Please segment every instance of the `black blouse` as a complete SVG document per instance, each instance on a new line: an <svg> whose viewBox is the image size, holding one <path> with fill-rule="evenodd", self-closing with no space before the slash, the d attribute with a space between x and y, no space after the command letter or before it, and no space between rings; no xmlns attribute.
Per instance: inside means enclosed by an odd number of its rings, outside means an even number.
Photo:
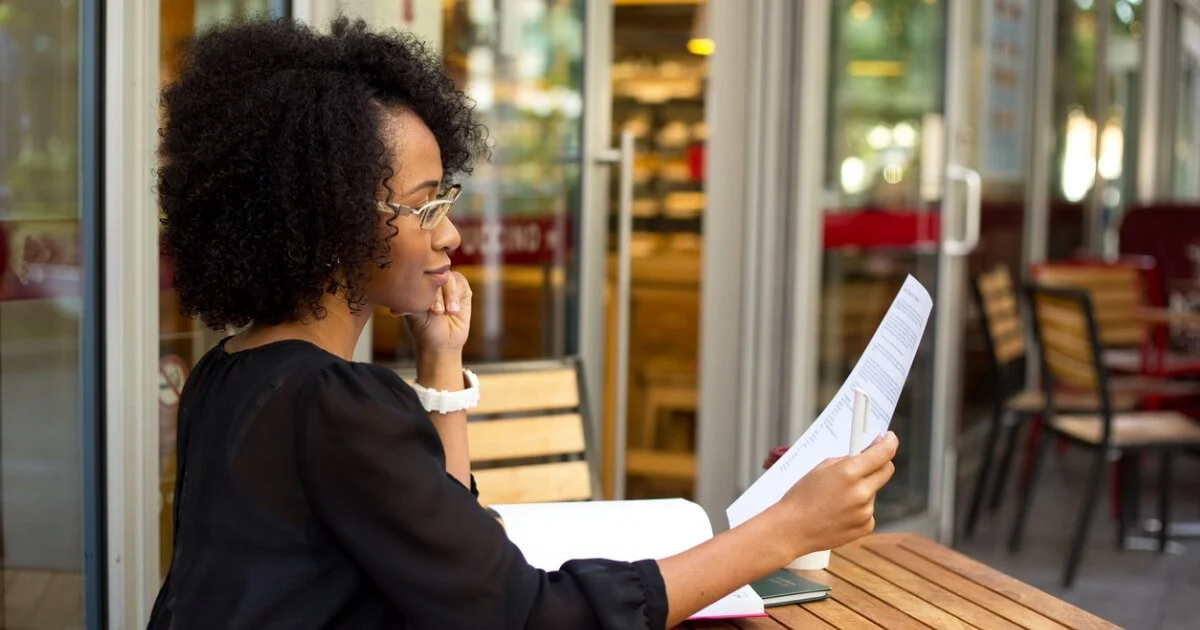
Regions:
<svg viewBox="0 0 1200 630"><path fill-rule="evenodd" d="M553 573L532 568L473 494L446 473L442 442L413 390L390 370L376 365L347 362L303 341L285 341L231 354L218 345L201 360L184 386L179 413L179 466L175 502L175 533L171 569L151 612L150 630L231 629L542 629L655 629L664 627L667 610L665 587L656 561L622 562L599 559L572 560Z"/></svg>

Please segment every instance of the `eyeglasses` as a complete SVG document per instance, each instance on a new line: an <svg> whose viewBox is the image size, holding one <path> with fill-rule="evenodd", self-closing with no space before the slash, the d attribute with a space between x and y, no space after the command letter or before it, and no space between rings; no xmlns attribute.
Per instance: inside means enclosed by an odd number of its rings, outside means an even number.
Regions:
<svg viewBox="0 0 1200 630"><path fill-rule="evenodd" d="M435 199L416 208L388 201L377 200L380 212L394 212L400 215L415 215L419 218L421 230L434 230L450 212L461 191L461 185L456 184L450 187Z"/></svg>

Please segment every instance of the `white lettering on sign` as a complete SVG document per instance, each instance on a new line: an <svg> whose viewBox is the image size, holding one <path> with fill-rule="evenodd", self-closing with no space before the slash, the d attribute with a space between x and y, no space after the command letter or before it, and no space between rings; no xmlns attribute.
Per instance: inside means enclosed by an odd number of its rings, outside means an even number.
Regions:
<svg viewBox="0 0 1200 630"><path fill-rule="evenodd" d="M499 256L517 254L536 254L555 251L561 244L561 236L557 230L544 231L542 223L531 221L518 223L498 223L494 222L459 225L461 240L460 250L464 256L473 257Z"/></svg>

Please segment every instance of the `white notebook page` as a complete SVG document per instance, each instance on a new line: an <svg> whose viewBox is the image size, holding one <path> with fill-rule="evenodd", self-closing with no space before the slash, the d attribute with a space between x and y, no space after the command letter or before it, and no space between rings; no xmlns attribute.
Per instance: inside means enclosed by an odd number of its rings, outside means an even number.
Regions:
<svg viewBox="0 0 1200 630"><path fill-rule="evenodd" d="M677 554L712 538L711 522L700 505L683 499L653 499L649 500L603 501L494 505L489 506L500 515L509 538L522 552L532 566L548 571L558 570L566 561L573 559L602 558L626 561L658 559ZM745 586L696 614L692 618L753 616L763 613L762 601L750 586Z"/></svg>

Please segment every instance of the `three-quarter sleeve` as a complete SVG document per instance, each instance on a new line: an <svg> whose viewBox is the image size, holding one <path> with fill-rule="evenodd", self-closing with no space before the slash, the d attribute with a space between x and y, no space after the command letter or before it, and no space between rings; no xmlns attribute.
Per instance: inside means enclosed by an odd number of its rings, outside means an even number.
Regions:
<svg viewBox="0 0 1200 630"><path fill-rule="evenodd" d="M666 591L657 563L650 559L632 563L598 559L572 560L552 573L533 568L467 488L446 474L443 451L438 434L414 395L397 377L375 366L339 363L316 374L306 392L309 400L302 408L298 454L300 469L317 517L404 616L410 628L506 628L655 629L664 627L667 613Z"/></svg>

